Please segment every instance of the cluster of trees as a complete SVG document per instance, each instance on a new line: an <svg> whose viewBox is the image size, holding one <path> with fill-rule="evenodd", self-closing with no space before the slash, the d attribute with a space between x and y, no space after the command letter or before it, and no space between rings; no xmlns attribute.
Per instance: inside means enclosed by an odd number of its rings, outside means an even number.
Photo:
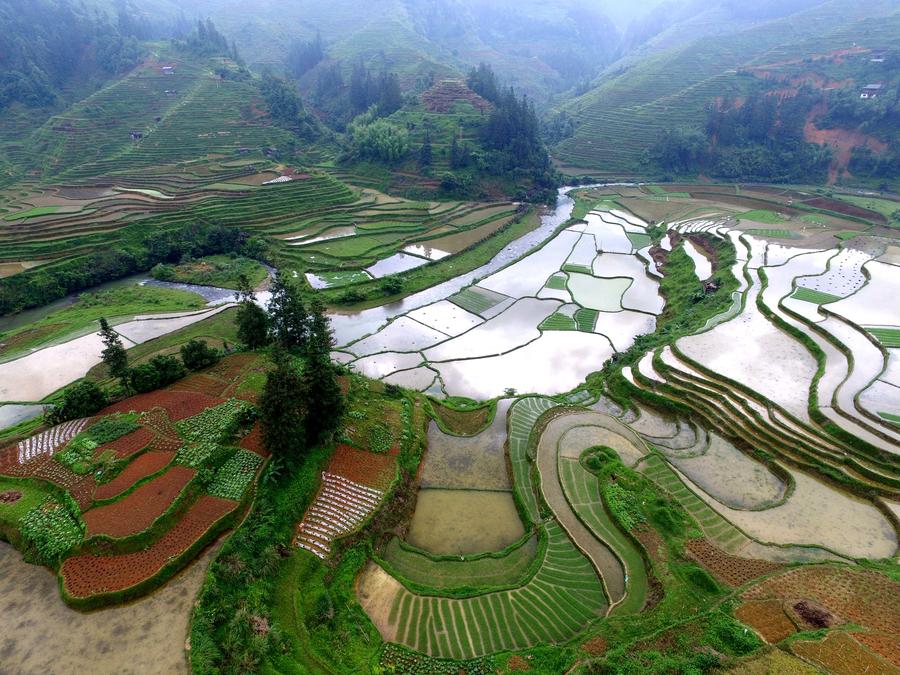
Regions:
<svg viewBox="0 0 900 675"><path fill-rule="evenodd" d="M113 23L106 15L88 12L84 7L69 0L32 0L28 2L13 0L0 0L0 74L0 109L17 102L30 106L46 106L55 104L62 89L79 70L93 64L109 75L114 75L136 65L143 53L135 34L141 29L129 6L120 3L117 23Z"/></svg>
<svg viewBox="0 0 900 675"><path fill-rule="evenodd" d="M317 34L315 40L309 41L294 41L289 48L287 56L287 66L290 73L296 79L300 78L324 60L325 56L325 48L320 34Z"/></svg>
<svg viewBox="0 0 900 675"><path fill-rule="evenodd" d="M269 73L265 73L260 83L260 90L266 103L267 109L272 118L280 125L293 131L304 140L312 140L319 136L319 126L315 118L305 109L294 84Z"/></svg>
<svg viewBox="0 0 900 675"><path fill-rule="evenodd" d="M255 258L261 257L265 248L264 241L235 228L200 224L193 224L179 229L156 230L117 248L100 248L89 254L53 266L52 271L39 269L0 279L0 315L43 305L72 293L82 291L100 284L150 269L158 263L174 263L186 258L193 258L216 254L238 253Z"/></svg>
<svg viewBox="0 0 900 675"><path fill-rule="evenodd" d="M305 448L324 442L338 429L344 410L344 402L330 355L334 340L324 305L316 299L308 309L303 301L299 288L278 272L273 283L267 314L256 302L252 291L246 282L242 283L237 321L239 338L250 348L257 349L271 345L274 368L268 376L259 404L265 447L274 454L293 464Z"/></svg>
<svg viewBox="0 0 900 675"><path fill-rule="evenodd" d="M111 327L105 318L100 318L100 333L104 346L101 356L111 376L119 380L122 392L127 394L149 392L172 383L182 378L188 370L199 370L214 365L221 357L220 353L201 340L192 340L180 348L180 359L173 355L157 355L146 363L130 368L127 352L119 336ZM48 424L58 424L68 420L91 416L108 405L110 401L109 394L94 381L84 380L64 390L61 400L44 413Z"/></svg>
<svg viewBox="0 0 900 675"><path fill-rule="evenodd" d="M355 118L348 128L351 149L355 156L361 159L372 160L387 163L395 163L407 155L410 150L409 134L405 129L382 118L378 118L376 110L374 106L370 111Z"/></svg>
<svg viewBox="0 0 900 675"><path fill-rule="evenodd" d="M183 47L193 54L206 57L221 56L227 57L238 63L242 62L234 42L229 43L226 37L219 32L211 19L202 20L198 19L194 30L181 43Z"/></svg>
<svg viewBox="0 0 900 675"><path fill-rule="evenodd" d="M480 138L484 151L480 164L490 174L529 178L535 187L531 198L551 198L558 182L551 167L548 153L541 137L541 125L533 104L525 97L519 97L513 88L501 88L493 70L485 63L470 71L467 80L468 87L493 104L493 109L480 132Z"/></svg>
<svg viewBox="0 0 900 675"><path fill-rule="evenodd" d="M383 72L376 77L363 63L357 63L352 68L349 92L349 103L353 112L357 114L364 112L375 106L378 116L382 117L390 115L400 109L403 105L403 98L398 75L395 73Z"/></svg>
<svg viewBox="0 0 900 675"><path fill-rule="evenodd" d="M354 118L373 109L378 117L388 116L401 108L405 102L397 73L384 72L376 75L360 61L352 67L349 85L346 81L340 62L322 65L318 70L317 78L311 94L311 99L317 108L324 113L332 127L343 131Z"/></svg>
<svg viewBox="0 0 900 675"><path fill-rule="evenodd" d="M118 379L124 392L146 393L168 385L184 377L188 370L199 370L215 364L220 358L219 353L202 340L192 340L180 348L181 358L171 355L157 355L145 363L130 367L127 352L119 336L111 327L105 318L101 318L99 334L105 346L101 354L102 362L107 366L110 376Z"/></svg>
<svg viewBox="0 0 900 675"><path fill-rule="evenodd" d="M677 175L705 172L722 179L738 181L783 182L817 181L825 178L831 155L826 148L805 142L804 127L809 111L817 99L812 90L802 89L796 96L778 97L761 92L751 95L741 104L727 100L709 111L705 127L669 129L661 133L649 153L649 159L663 170Z"/></svg>

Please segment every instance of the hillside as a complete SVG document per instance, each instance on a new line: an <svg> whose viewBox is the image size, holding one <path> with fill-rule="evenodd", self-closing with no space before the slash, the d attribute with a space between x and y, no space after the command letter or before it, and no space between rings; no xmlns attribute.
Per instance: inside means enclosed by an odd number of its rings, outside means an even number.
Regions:
<svg viewBox="0 0 900 675"><path fill-rule="evenodd" d="M559 107L559 111L573 118L575 134L556 145L553 154L566 172L622 177L657 171L648 161L647 155L662 132L680 127L701 127L709 109L726 99L744 97L762 88L760 79L745 70L764 64L795 62L849 48L856 44L863 49L876 50L895 45L900 25L900 13L894 2L857 3L846 0L833 0L790 16L725 35L709 36L651 55L639 61L627 61L608 71L591 91Z"/></svg>
<svg viewBox="0 0 900 675"><path fill-rule="evenodd" d="M224 60L199 58L158 44L143 62L126 75L63 112L52 117L31 135L7 146L8 155L33 176L64 177L68 180L133 171L153 166L203 158L211 154L234 154L242 148L259 149L286 143L289 134L276 128L260 108L262 100L257 84L250 79L231 79L235 67Z"/></svg>
<svg viewBox="0 0 900 675"><path fill-rule="evenodd" d="M491 64L501 77L538 100L547 101L553 93L565 90L581 78L588 77L613 59L620 38L614 24L589 0L566 0L551 6L538 1L482 3L475 0L372 0L361 13L355 0L338 0L328 3L299 0L290 3L258 2L248 16L234 0L201 0L191 5L191 12L199 16L209 16L233 40L254 70L268 66L278 71L285 67L285 58L294 42L314 39L319 33L328 47L329 56L341 62L346 74L353 63L361 58L372 67L382 67L407 75L410 83L418 76L457 76L483 61ZM156 0L151 4L157 16L176 16L179 10L172 0Z"/></svg>

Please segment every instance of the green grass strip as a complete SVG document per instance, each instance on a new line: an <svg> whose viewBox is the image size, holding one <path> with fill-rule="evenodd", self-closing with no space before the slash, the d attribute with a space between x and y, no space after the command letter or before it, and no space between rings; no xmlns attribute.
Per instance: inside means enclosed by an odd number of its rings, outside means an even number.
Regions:
<svg viewBox="0 0 900 675"><path fill-rule="evenodd" d="M900 348L900 329L896 328L868 328L867 331L876 338L884 347L891 348Z"/></svg>
<svg viewBox="0 0 900 675"><path fill-rule="evenodd" d="M826 304L840 300L840 297L827 293L807 288L799 287L795 291L791 296L792 298L803 301L819 305Z"/></svg>

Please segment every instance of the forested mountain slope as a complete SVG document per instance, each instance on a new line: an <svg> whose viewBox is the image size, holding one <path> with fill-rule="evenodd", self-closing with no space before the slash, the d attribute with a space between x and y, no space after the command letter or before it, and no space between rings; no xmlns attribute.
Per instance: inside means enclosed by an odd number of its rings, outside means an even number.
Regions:
<svg viewBox="0 0 900 675"><path fill-rule="evenodd" d="M728 100L740 102L753 94L780 93L766 77L759 77L763 65L798 63L810 59L819 64L824 58L841 60L848 49L861 55L899 47L900 9L895 1L860 3L849 0L834 0L727 35L707 36L639 60L630 57L608 70L591 91L559 107L575 133L557 143L553 154L567 170L612 176L631 176L650 173L699 173L689 156L687 166L675 166L659 160L659 141L673 132L686 130L705 134L708 115ZM825 177L829 158L806 157L807 178ZM715 142L709 137L694 150L710 151ZM848 87L865 86L854 80L843 84ZM869 77L865 69L858 69L857 78ZM780 92L782 98L796 92ZM797 145L796 152L808 152Z"/></svg>
<svg viewBox="0 0 900 675"><path fill-rule="evenodd" d="M619 41L617 29L595 3L588 0L567 0L551 5L533 0L483 3L472 0L371 0L362 12L356 0L272 2L265 0L255 3L249 17L241 3L233 0L201 0L191 5L191 13L212 19L233 40L251 67L284 68L292 43L314 39L319 34L328 47L329 55L342 61L347 73L352 62L362 58L368 65L407 74L409 80L430 75L463 74L481 62L488 62L503 79L537 99L547 99L553 92L560 92L582 78L590 77L616 57ZM160 15L176 16L181 11L174 0L154 0L153 6Z"/></svg>

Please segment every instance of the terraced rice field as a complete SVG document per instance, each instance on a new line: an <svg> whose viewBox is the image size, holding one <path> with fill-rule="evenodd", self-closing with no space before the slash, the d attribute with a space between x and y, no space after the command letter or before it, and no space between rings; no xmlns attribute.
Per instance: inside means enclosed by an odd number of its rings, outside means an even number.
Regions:
<svg viewBox="0 0 900 675"><path fill-rule="evenodd" d="M547 550L538 573L526 584L514 590L465 599L454 599L417 596L399 586L391 599L382 636L388 641L399 643L432 656L460 659L507 650L521 649L538 644L563 642L578 634L589 624L603 616L608 606L594 569L588 560L571 545L563 530L554 524L549 524ZM375 611L372 605L367 606L367 584L376 583L377 573L370 568L361 580L360 599L364 609Z"/></svg>
<svg viewBox="0 0 900 675"><path fill-rule="evenodd" d="M447 557L437 561L394 538L384 552L384 560L391 571L416 584L442 591L474 586L479 587L495 587L516 586L527 578L528 573L538 553L538 536L533 536L504 555L493 555L475 559L461 559L454 557Z"/></svg>
<svg viewBox="0 0 900 675"><path fill-rule="evenodd" d="M362 373L382 379L396 378L400 372L424 366L437 373L439 385L445 393L486 400L511 387L520 392L558 393L575 386L582 375L597 368L615 351L625 351L638 335L655 329L655 316L662 311L663 301L658 292L658 282L649 276L646 259L638 256L636 246L625 234L642 233L646 225L631 214L628 220L605 210L590 213L586 223L569 226L541 248L446 299L467 313L465 317L439 318L446 313L444 299L394 319L368 338L341 346L341 350L358 358L348 358ZM567 350L572 358L561 364L553 358L560 349ZM430 388L434 379L423 372L418 388ZM539 384L557 380L552 389ZM433 329L423 333L422 323ZM422 337L417 342L410 339L414 334ZM559 336L559 330L573 333Z"/></svg>

